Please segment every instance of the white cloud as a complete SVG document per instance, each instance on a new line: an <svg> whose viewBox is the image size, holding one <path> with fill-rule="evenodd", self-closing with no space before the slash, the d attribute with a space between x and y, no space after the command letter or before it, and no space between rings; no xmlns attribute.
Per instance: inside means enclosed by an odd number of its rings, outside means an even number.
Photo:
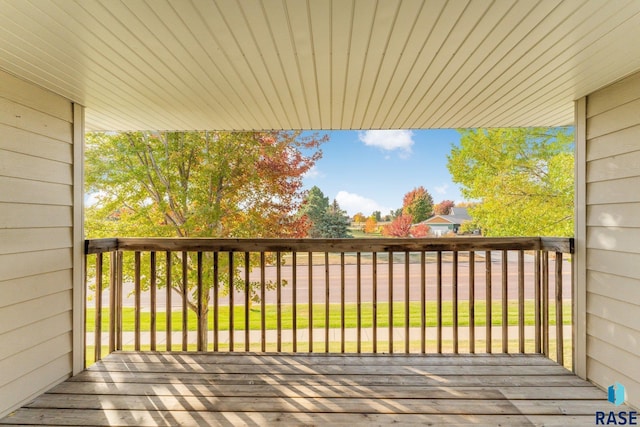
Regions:
<svg viewBox="0 0 640 427"><path fill-rule="evenodd" d="M335 198L341 209L345 210L349 216L353 216L355 213L362 212L365 216L369 216L375 211L379 211L384 214L390 211L390 209L379 204L375 200L364 197L360 195L342 190L338 192Z"/></svg>
<svg viewBox="0 0 640 427"><path fill-rule="evenodd" d="M358 133L359 140L363 142L365 145L377 147L387 151L400 150L406 153L410 153L412 145L414 144L412 131L407 130L371 130Z"/></svg>
<svg viewBox="0 0 640 427"><path fill-rule="evenodd" d="M443 185L435 187L434 192L435 190L435 193L443 195L446 194L449 187L449 185L447 184L443 184Z"/></svg>
<svg viewBox="0 0 640 427"><path fill-rule="evenodd" d="M325 176L316 166L312 166L304 175L303 178L308 179L310 179L321 178Z"/></svg>

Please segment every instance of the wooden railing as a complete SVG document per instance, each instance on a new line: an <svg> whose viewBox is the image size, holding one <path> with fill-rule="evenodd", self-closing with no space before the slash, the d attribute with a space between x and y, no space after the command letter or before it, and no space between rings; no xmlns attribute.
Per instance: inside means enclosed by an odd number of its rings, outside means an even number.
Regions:
<svg viewBox="0 0 640 427"><path fill-rule="evenodd" d="M571 269L563 266L563 254L573 254L573 238L497 238L461 237L429 239L228 239L126 238L86 240L89 291L88 322L89 359L99 360L103 354L117 350L277 351L458 353L462 352L543 353L563 364L566 351L571 349L571 336L563 331L571 322Z"/></svg>

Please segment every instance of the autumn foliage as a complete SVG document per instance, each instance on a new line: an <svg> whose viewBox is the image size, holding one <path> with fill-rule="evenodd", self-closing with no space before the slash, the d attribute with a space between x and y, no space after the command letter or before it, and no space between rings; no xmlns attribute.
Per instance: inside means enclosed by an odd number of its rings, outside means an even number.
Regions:
<svg viewBox="0 0 640 427"><path fill-rule="evenodd" d="M410 234L411 227L413 220L411 215L402 214L394 219L391 223L383 227L382 234L388 237L408 237Z"/></svg>

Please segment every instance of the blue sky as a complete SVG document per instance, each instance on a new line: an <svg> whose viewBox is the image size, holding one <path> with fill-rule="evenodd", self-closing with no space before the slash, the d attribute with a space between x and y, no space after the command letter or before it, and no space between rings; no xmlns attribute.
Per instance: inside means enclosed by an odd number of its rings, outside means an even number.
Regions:
<svg viewBox="0 0 640 427"><path fill-rule="evenodd" d="M433 130L333 131L320 133L329 135L330 140L322 146L323 156L316 164L313 170L305 176L304 183L307 190L316 184L330 200L336 199L342 208L351 216L359 211L368 216L375 210L380 210L384 216L391 210L401 207L404 194L419 186L424 186L432 196L435 203L448 199L457 202L463 201L457 185L453 183L446 167L447 157L452 145L459 142L460 134L455 130Z"/></svg>

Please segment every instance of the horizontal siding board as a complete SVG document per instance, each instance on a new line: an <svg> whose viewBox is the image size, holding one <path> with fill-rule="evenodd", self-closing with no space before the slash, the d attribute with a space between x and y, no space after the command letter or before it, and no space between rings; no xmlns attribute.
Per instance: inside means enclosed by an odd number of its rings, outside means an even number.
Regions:
<svg viewBox="0 0 640 427"><path fill-rule="evenodd" d="M633 127L640 124L640 99L618 106L615 108L591 118L587 122L587 138L589 139L597 137L624 129Z"/></svg>
<svg viewBox="0 0 640 427"><path fill-rule="evenodd" d="M17 379L26 373L32 370L34 366L43 366L49 361L67 354L72 345L71 331L67 331L50 339L34 343L33 347L0 361L0 370L3 374L0 378L0 387Z"/></svg>
<svg viewBox="0 0 640 427"><path fill-rule="evenodd" d="M15 253L64 248L68 248L72 247L72 232L71 228L63 227L58 228L15 229L0 229L0 241L2 244L0 247L0 255Z"/></svg>
<svg viewBox="0 0 640 427"><path fill-rule="evenodd" d="M8 280L28 276L69 269L72 267L72 258L70 249L56 249L54 250L42 251L16 254L0 255L0 281Z"/></svg>
<svg viewBox="0 0 640 427"><path fill-rule="evenodd" d="M0 176L37 180L72 185L72 168L70 164L41 158L5 150L0 149Z"/></svg>
<svg viewBox="0 0 640 427"><path fill-rule="evenodd" d="M640 125L631 127L607 134L597 138L593 138L588 141L587 148L587 161L590 161L640 150Z"/></svg>
<svg viewBox="0 0 640 427"><path fill-rule="evenodd" d="M36 367L31 371L24 374L12 382L0 388L0 402L3 403L2 410L8 408L4 405L10 405L8 409L14 409L18 407L63 381L69 377L72 370L70 354L67 354L51 360L46 364L40 367Z"/></svg>
<svg viewBox="0 0 640 427"><path fill-rule="evenodd" d="M27 131L9 126L0 124L0 134L4 135L0 140L0 149L61 162L69 164L72 164L72 144L60 141Z"/></svg>
<svg viewBox="0 0 640 427"><path fill-rule="evenodd" d="M628 349L621 347L615 343L607 340L602 340L592 336L587 336L587 347L589 350L589 357L598 361L604 364L609 364L612 366L619 366L624 367L624 374L632 378L640 379L640 356L637 354L630 353Z"/></svg>
<svg viewBox="0 0 640 427"><path fill-rule="evenodd" d="M48 295L21 303L5 307L0 310L0 335L6 332L21 328L43 318L51 317L67 311L71 311L71 291L67 290L59 293Z"/></svg>
<svg viewBox="0 0 640 427"><path fill-rule="evenodd" d="M61 184L17 178L6 177L0 176L0 203L4 202L17 203L47 205L53 205L72 206L72 185Z"/></svg>
<svg viewBox="0 0 640 427"><path fill-rule="evenodd" d="M29 131L65 142L72 143L72 124L70 121L62 120L24 105L13 102L5 98L0 97L0 123L10 126ZM68 107L71 108L70 102Z"/></svg>
<svg viewBox="0 0 640 427"><path fill-rule="evenodd" d="M587 357L587 375L590 380L604 389L616 382L622 383L626 390L627 402L636 408L640 407L640 382L624 374L624 367L612 361L603 363L592 357ZM605 401L602 406L606 405Z"/></svg>
<svg viewBox="0 0 640 427"><path fill-rule="evenodd" d="M640 229L632 228L610 227L596 227L592 226L587 228L587 248L608 250L631 253L636 253L638 250L638 243L640 240Z"/></svg>
<svg viewBox="0 0 640 427"><path fill-rule="evenodd" d="M615 344L615 346L631 354L640 355L640 332L618 324L613 324L605 319L592 314L587 314L587 322L589 330L589 335L609 343ZM640 360L636 364L640 365Z"/></svg>
<svg viewBox="0 0 640 427"><path fill-rule="evenodd" d="M71 289L71 269L67 269L36 275L13 279L0 282L0 307L8 306Z"/></svg>
<svg viewBox="0 0 640 427"><path fill-rule="evenodd" d="M640 263L640 254L620 252L610 250L592 249L588 249L587 254L587 271L592 270L611 274L621 276L640 279L640 272L637 267Z"/></svg>
<svg viewBox="0 0 640 427"><path fill-rule="evenodd" d="M626 203L602 205L597 205L587 206L587 225L598 227L617 227L640 228L640 202L636 203Z"/></svg>
<svg viewBox="0 0 640 427"><path fill-rule="evenodd" d="M72 326L71 313L63 312L50 317L44 318L38 321L5 333L0 336L2 344L0 347L0 361L12 355L27 351L37 343L51 339L53 337L66 332L71 332Z"/></svg>
<svg viewBox="0 0 640 427"><path fill-rule="evenodd" d="M635 177L640 174L640 151L635 151L627 153L621 154L591 161L587 163L587 172L588 182L604 181L624 178ZM640 143L637 148L640 148Z"/></svg>
<svg viewBox="0 0 640 427"><path fill-rule="evenodd" d="M640 202L640 192L630 191L628 189L636 188L640 188L640 176L625 178L607 181L587 183L587 205L600 204L625 203ZM589 180L587 176L587 181Z"/></svg>
<svg viewBox="0 0 640 427"><path fill-rule="evenodd" d="M640 331L640 316L637 316L638 305L632 303L618 300L592 293L588 293L587 304L587 312L595 315L613 324L618 324L623 325L632 330Z"/></svg>
<svg viewBox="0 0 640 427"><path fill-rule="evenodd" d="M7 99L20 104L28 106L49 115L70 123L72 122L72 110L70 101L63 97L52 92L25 81L0 70L0 78L3 83L0 87L0 97Z"/></svg>
<svg viewBox="0 0 640 427"><path fill-rule="evenodd" d="M640 73L637 73L623 80L610 85L588 96L587 107L587 118L591 118L618 107L618 106L640 99Z"/></svg>
<svg viewBox="0 0 640 427"><path fill-rule="evenodd" d="M10 203L0 203L0 211L2 214L0 217L0 228L36 228L41 227L45 228L56 227L72 227L72 208L69 206L45 205Z"/></svg>
<svg viewBox="0 0 640 427"><path fill-rule="evenodd" d="M636 302L640 303L640 279L636 279L627 277L619 276L613 274L594 271L587 271L587 292L593 293L610 298L625 302Z"/></svg>

